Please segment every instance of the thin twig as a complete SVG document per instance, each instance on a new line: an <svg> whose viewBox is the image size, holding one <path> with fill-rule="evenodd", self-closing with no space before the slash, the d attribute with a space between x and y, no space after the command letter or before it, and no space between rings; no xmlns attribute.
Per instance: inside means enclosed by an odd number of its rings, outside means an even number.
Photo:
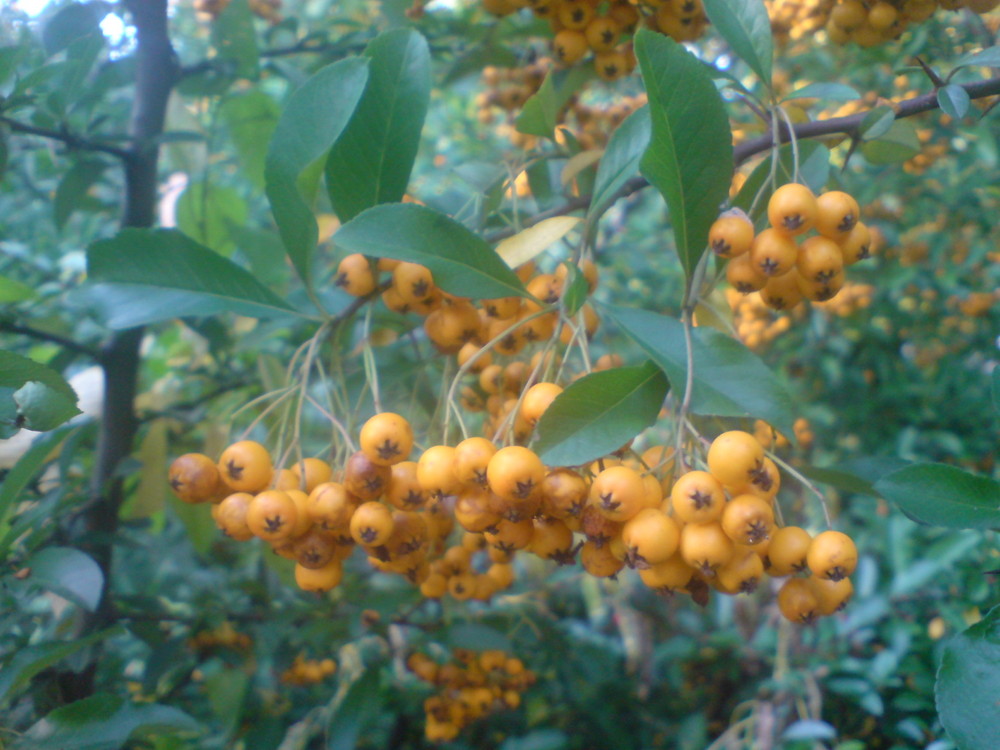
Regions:
<svg viewBox="0 0 1000 750"><path fill-rule="evenodd" d="M96 361L100 361L101 355L98 350L58 334L52 333L29 326L21 325L6 321L0 320L0 331L23 335L37 340L48 341L59 345L66 349L86 356Z"/></svg>

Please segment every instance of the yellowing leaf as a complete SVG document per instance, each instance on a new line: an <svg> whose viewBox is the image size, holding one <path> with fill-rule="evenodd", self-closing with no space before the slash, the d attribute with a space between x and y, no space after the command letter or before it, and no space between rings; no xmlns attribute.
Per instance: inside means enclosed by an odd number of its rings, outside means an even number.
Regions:
<svg viewBox="0 0 1000 750"><path fill-rule="evenodd" d="M561 173L561 182L563 186L567 185L580 173L600 160L604 153L604 149L593 149L580 152L576 154L568 160Z"/></svg>
<svg viewBox="0 0 1000 750"><path fill-rule="evenodd" d="M582 220L575 217L554 217L542 221L500 242L495 250L510 268L515 268L533 259L563 237Z"/></svg>

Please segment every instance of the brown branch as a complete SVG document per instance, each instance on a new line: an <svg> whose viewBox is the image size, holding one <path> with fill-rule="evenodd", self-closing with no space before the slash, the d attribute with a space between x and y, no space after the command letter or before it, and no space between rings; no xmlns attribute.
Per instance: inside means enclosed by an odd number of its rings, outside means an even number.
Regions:
<svg viewBox="0 0 1000 750"><path fill-rule="evenodd" d="M303 54L324 54L337 53L352 54L361 52L366 48L367 43L342 46L328 41L319 41L304 39L296 43L288 46L271 48L260 51L258 56L262 59L278 58ZM180 68L178 77L183 78L221 69L228 63L226 58L217 57L208 59Z"/></svg>
<svg viewBox="0 0 1000 750"><path fill-rule="evenodd" d="M0 331L23 335L33 339L52 342L66 349L86 356L95 360L99 360L101 355L97 350L63 336L29 326L20 325L6 320L0 320Z"/></svg>
<svg viewBox="0 0 1000 750"><path fill-rule="evenodd" d="M131 154L129 150L98 141L94 141L75 134L65 129L56 130L34 126L0 115L0 123L7 126L12 132L36 136L61 142L72 150L83 150L100 152L112 155L122 160L128 160Z"/></svg>
<svg viewBox="0 0 1000 750"><path fill-rule="evenodd" d="M849 116L825 119L794 125L792 129L797 140L816 138L839 134L845 134L857 137L859 127L868 114L867 110ZM899 102L895 105L896 119L902 119L939 108L936 91ZM769 134L742 142L734 148L734 166L739 167L755 156L772 148L772 138ZM524 221L522 227L527 228L545 219L568 214L588 207L592 196L571 197L562 205L552 208ZM961 85L973 100L1000 94L1000 76ZM649 185L645 178L638 176L627 181L608 205ZM495 242L516 234L512 228L505 228L486 235L487 242ZM778 132L780 144L791 141L787 125L779 122Z"/></svg>

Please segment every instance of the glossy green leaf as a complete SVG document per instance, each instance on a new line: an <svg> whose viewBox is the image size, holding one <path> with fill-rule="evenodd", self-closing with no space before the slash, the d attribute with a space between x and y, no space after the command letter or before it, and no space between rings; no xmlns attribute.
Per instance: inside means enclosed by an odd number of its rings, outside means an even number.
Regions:
<svg viewBox="0 0 1000 750"><path fill-rule="evenodd" d="M878 138L888 132L895 121L896 115L893 109L886 105L880 105L869 111L863 119L858 128L858 133L862 140L872 140Z"/></svg>
<svg viewBox="0 0 1000 750"><path fill-rule="evenodd" d="M220 671L209 676L205 681L205 688L211 710L220 721L227 735L232 734L240 724L250 685L250 679L246 672L240 669L233 668Z"/></svg>
<svg viewBox="0 0 1000 750"><path fill-rule="evenodd" d="M1000 415L1000 367L994 367L992 374L992 398L994 409Z"/></svg>
<svg viewBox="0 0 1000 750"><path fill-rule="evenodd" d="M910 464L906 460L893 457L860 457L827 467L804 466L799 469L805 476L815 481L832 486L845 492L875 496L879 494L874 488L874 483L884 476Z"/></svg>
<svg viewBox="0 0 1000 750"><path fill-rule="evenodd" d="M835 82L817 83L808 84L792 92L783 98L784 102L798 99L813 98L828 101L851 101L860 99L860 95L857 90L847 84Z"/></svg>
<svg viewBox="0 0 1000 750"><path fill-rule="evenodd" d="M594 226L599 218L609 208L618 192L627 181L638 174L641 157L649 145L651 127L648 106L643 106L631 114L615 129L599 162L590 204L587 214L588 228Z"/></svg>
<svg viewBox="0 0 1000 750"><path fill-rule="evenodd" d="M914 126L911 122L904 120L899 120L893 123L890 130L875 140L868 141L862 144L861 151L865 158L873 164L890 164L904 161L920 153L921 145Z"/></svg>
<svg viewBox="0 0 1000 750"><path fill-rule="evenodd" d="M326 750L352 750L356 747L362 731L377 716L382 704L381 680L377 667L365 670L347 689L331 714L326 733Z"/></svg>
<svg viewBox="0 0 1000 750"><path fill-rule="evenodd" d="M98 182L107 166L107 162L97 159L81 159L65 172L57 187L53 203L54 220L58 228L62 229L71 214L85 203L88 192L92 186Z"/></svg>
<svg viewBox="0 0 1000 750"><path fill-rule="evenodd" d="M559 112L574 94L596 75L591 65L581 65L563 69L555 69L549 72L539 89L527 99L515 121L515 127L520 133L553 139L555 129L559 122Z"/></svg>
<svg viewBox="0 0 1000 750"><path fill-rule="evenodd" d="M712 24L733 50L760 78L770 88L773 60L773 47L771 23L763 0L704 0L705 13Z"/></svg>
<svg viewBox="0 0 1000 750"><path fill-rule="evenodd" d="M98 29L101 21L114 7L114 3L103 0L92 0L86 3L76 2L68 3L56 12L47 22L42 30L42 41L48 54L53 55L69 46L72 42Z"/></svg>
<svg viewBox="0 0 1000 750"><path fill-rule="evenodd" d="M15 694L28 685L33 677L40 672L70 656L78 651L102 640L125 633L125 628L119 625L114 627L92 633L84 637L66 641L48 641L17 650L3 666L0 670L0 706L10 695Z"/></svg>
<svg viewBox="0 0 1000 750"><path fill-rule="evenodd" d="M92 558L77 549L65 547L47 547L34 554L24 565L30 569L30 574L24 579L27 584L41 587L52 591L76 603L89 611L95 611L101 599L104 582L104 576L100 568Z"/></svg>
<svg viewBox="0 0 1000 750"><path fill-rule="evenodd" d="M0 487L0 523L4 522L13 509L21 494L42 470L53 453L68 436L78 428L67 427L63 429L37 437L28 450L6 474Z"/></svg>
<svg viewBox="0 0 1000 750"><path fill-rule="evenodd" d="M559 729L536 729L523 736L518 737L510 736L499 746L499 750L563 750L570 747L570 737L563 731Z"/></svg>
<svg viewBox="0 0 1000 750"><path fill-rule="evenodd" d="M763 419L785 434L791 435L796 412L790 395L771 370L741 343L715 330L699 327L692 330L692 346L694 358L694 372L691 411L696 414L730 417L751 417ZM661 368L677 389L681 389L686 381L687 359L682 322L671 317L632 308L605 306L605 310L627 336L640 346L646 355Z"/></svg>
<svg viewBox="0 0 1000 750"><path fill-rule="evenodd" d="M978 66L995 68L1000 67L1000 45L995 45L976 52L970 53L957 60L949 78L957 71L963 68L973 66Z"/></svg>
<svg viewBox="0 0 1000 750"><path fill-rule="evenodd" d="M291 95L283 111L272 136L265 163L265 191L288 255L301 278L309 282L314 251L318 240L318 226L312 209L327 154L346 126L362 95L368 76L368 59L350 58L328 65L315 74Z"/></svg>
<svg viewBox="0 0 1000 750"><path fill-rule="evenodd" d="M15 750L112 750L120 750L128 741L176 733L192 734L201 730L200 725L187 714L173 707L159 704L133 704L121 697L105 693L100 693L60 707L52 711L29 729L15 746Z"/></svg>
<svg viewBox="0 0 1000 750"><path fill-rule="evenodd" d="M233 62L235 77L254 79L259 75L259 54L253 14L247 0L231 0L224 8L212 24L212 39L219 59Z"/></svg>
<svg viewBox="0 0 1000 750"><path fill-rule="evenodd" d="M431 81L429 49L426 40L413 29L400 28L384 32L368 46L364 54L370 58L369 77L362 97L348 124L329 152L325 167L327 188L333 208L342 222L346 222L365 209L383 203L400 201L406 190L417 151L429 101Z"/></svg>
<svg viewBox="0 0 1000 750"><path fill-rule="evenodd" d="M68 395L41 382L32 381L25 384L11 395L16 405L18 424L28 429L41 432L55 429L79 414L76 394Z"/></svg>
<svg viewBox="0 0 1000 750"><path fill-rule="evenodd" d="M360 253L372 257L384 257L422 264L431 270L436 285L447 292L473 298L494 298L506 296L523 296L527 293L517 276L482 238L449 217L430 208L411 203L407 204L385 204L368 209L341 227L334 236L334 243L348 253Z"/></svg>
<svg viewBox="0 0 1000 750"><path fill-rule="evenodd" d="M883 497L896 504L912 519L925 524L950 528L1000 529L1000 484L987 477L973 474L946 464L923 463L913 464L884 476L874 484L875 490Z"/></svg>
<svg viewBox="0 0 1000 750"><path fill-rule="evenodd" d="M0 276L0 304L6 304L24 301L32 298L36 296L35 290L28 286L6 276Z"/></svg>
<svg viewBox="0 0 1000 750"><path fill-rule="evenodd" d="M1000 711L996 705L1000 692L1000 606L994 606L981 620L953 638L945 645L935 685L935 698L939 717L948 734L960 750L995 750L1000 732Z"/></svg>
<svg viewBox="0 0 1000 750"><path fill-rule="evenodd" d="M635 49L648 95L651 124L650 144L641 160L641 172L659 191L667 202L679 257L688 277L705 250L709 228L718 215L720 205L727 199L733 171L732 139L728 118L721 98L705 67L681 45L664 35L641 28L635 36Z"/></svg>
<svg viewBox="0 0 1000 750"><path fill-rule="evenodd" d="M567 268L567 280L566 287L563 297L563 304L567 315L575 315L586 302L590 294L589 285L579 266L570 262L564 262L563 266Z"/></svg>
<svg viewBox="0 0 1000 750"><path fill-rule="evenodd" d="M477 651L490 650L500 650L510 653L514 651L509 639L503 634L495 629L488 626L473 622L463 622L451 626L447 631L446 643L454 649L468 649Z"/></svg>
<svg viewBox="0 0 1000 750"><path fill-rule="evenodd" d="M574 382L558 395L542 416L537 427L538 438L533 447L543 461L551 466L575 466L597 459L618 449L656 421L669 387L668 380L655 364L648 362L640 366L619 368L591 373Z"/></svg>
<svg viewBox="0 0 1000 750"><path fill-rule="evenodd" d="M16 428L25 427L39 431L52 430L80 413L77 407L77 394L58 372L40 363L12 352L0 351L0 398L4 398L4 407L0 414L0 421Z"/></svg>
<svg viewBox="0 0 1000 750"><path fill-rule="evenodd" d="M265 287L247 271L176 230L124 229L113 238L92 243L87 252L88 274L92 282L114 285L112 296L100 295L109 313L109 326L120 328L191 315L209 315L227 311L253 317L270 317L287 314L298 314L290 305Z"/></svg>
<svg viewBox="0 0 1000 750"><path fill-rule="evenodd" d="M270 141L280 116L280 108L272 98L258 89L253 89L239 95L226 98L219 107L219 116L228 131L242 168L242 174L252 181L256 187L263 189L266 152L260 145Z"/></svg>
<svg viewBox="0 0 1000 750"><path fill-rule="evenodd" d="M959 120L967 114L971 105L971 98L964 88L955 84L949 84L938 89L936 95L938 104L943 112L954 119Z"/></svg>
<svg viewBox="0 0 1000 750"><path fill-rule="evenodd" d="M232 231L232 227L244 227L247 223L250 212L246 203L237 190L225 186L195 181L186 188L178 200L176 208L177 227L194 240L219 253L227 256L231 255L236 246Z"/></svg>

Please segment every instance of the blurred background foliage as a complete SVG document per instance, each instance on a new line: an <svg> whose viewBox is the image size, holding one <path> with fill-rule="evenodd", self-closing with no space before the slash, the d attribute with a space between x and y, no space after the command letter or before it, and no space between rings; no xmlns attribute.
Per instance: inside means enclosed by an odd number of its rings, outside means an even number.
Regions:
<svg viewBox="0 0 1000 750"><path fill-rule="evenodd" d="M609 583L534 560L520 564L516 586L488 605L422 601L415 589L351 559L344 585L327 597L308 596L289 586L290 566L258 545L238 545L218 535L206 509L184 505L169 494L165 478L170 457L194 450L216 455L233 432L232 412L273 385L308 327L224 317L158 324L146 332L137 412L141 421L138 448L121 470L128 488L109 589L86 563L58 553L75 545L93 456L100 395L85 401L90 418L60 429L33 451L18 514L6 522L0 583L0 747L424 748L422 702L430 693L401 663L410 647L444 655L449 648L504 648L538 675L518 710L501 712L470 727L452 746L534 750L565 748L951 748L936 716L932 686L943 642L995 603L995 533L918 526L882 500L842 488L828 491L841 528L851 533L863 555L848 610L811 628L792 627L778 616L771 590L736 599L716 596L708 607L654 596L630 571ZM816 306L785 317L734 301L720 288L712 300L720 326L737 334L786 380L816 439L789 452L796 464L824 466L891 458L940 461L996 477L997 417L988 404L1000 333L1000 182L998 110L973 110L960 123L937 111L915 118L921 149L902 163L874 164L844 142L833 147L829 184L850 191L883 237L874 262L851 269L852 304ZM161 219L247 266L281 294L302 295L286 263L262 190L263 152L287 93L328 61L358 52L383 29L406 24L421 30L432 46L435 86L410 193L488 233L511 218L510 176L526 161L503 117L479 117L482 67L525 65L547 54L546 29L525 17L492 18L475 2L431 2L417 20L402 0L284 0L278 23L254 22L258 50L275 50L241 71L214 55L227 30L181 0L170 5L171 34L185 74L170 103L162 151ZM110 157L7 131L3 140L6 169L0 188L0 327L3 345L93 387L91 350L105 336L104 300L84 284L84 248L115 231L123 185ZM119 143L128 117L134 33L125 14L109 3L102 30L50 55L41 35L61 4L11 3L0 9L0 78L5 92L4 116ZM816 80L848 83L874 102L933 90L914 57L945 69L964 52L996 41L997 17L941 12L895 41L869 50L829 44L811 33L779 43L776 81L784 93ZM601 300L677 314L684 284L658 195L643 190L619 202L603 220L596 246ZM408 403L415 422L431 417L437 403L444 362L402 334L418 323L379 309L372 325L385 334L375 354L387 403ZM556 198L516 187L523 210L543 210L558 202L560 173L574 145L539 144L547 159L532 186L555 185ZM599 109L642 91L635 76L616 83L590 82L580 100ZM333 310L349 302L329 281L339 259L327 240L319 253L321 295ZM295 685L288 672L297 659L335 659L337 674ZM752 80L711 30L695 46L703 57ZM67 712L73 681L98 653L95 697ZM594 342L595 353L616 353L635 365L641 354L609 325ZM7 493L23 478L13 466L28 444L23 434L0 444ZM112 599L117 626L94 632L86 612L100 595ZM816 513L791 481L780 502L815 525ZM794 117L830 117L840 104L799 101ZM363 374L360 356L343 360L351 392L361 399ZM746 136L755 134L752 113L734 98L729 111ZM58 739L35 743L38 719L46 716ZM319 421L307 427L309 451L323 447ZM18 325L49 334L47 341L18 334ZM361 337L360 321L343 346L350 353ZM554 250L542 264L554 266L566 250Z"/></svg>

